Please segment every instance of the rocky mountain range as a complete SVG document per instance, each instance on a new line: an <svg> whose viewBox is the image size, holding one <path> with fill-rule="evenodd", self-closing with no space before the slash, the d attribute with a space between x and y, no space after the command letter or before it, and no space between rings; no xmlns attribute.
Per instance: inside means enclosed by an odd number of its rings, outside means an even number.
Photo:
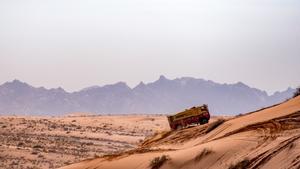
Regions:
<svg viewBox="0 0 300 169"><path fill-rule="evenodd" d="M74 112L90 112L100 114L115 114L138 113L160 113L167 114L177 112L193 106L204 104L208 104L212 114L219 115L231 115L248 112L280 102L291 97L296 89L289 88L285 91L281 92L277 92L270 96L264 91L254 88L252 88L241 82L233 84L222 84L207 80L199 79L188 77L177 78L173 80L168 79L161 75L158 80L154 82L146 84L142 82L132 89L123 82L102 86L94 86L75 92L66 92L63 88L47 89L43 87L36 88L26 83L16 80L2 84L0 87L0 114L17 115L63 115Z"/></svg>

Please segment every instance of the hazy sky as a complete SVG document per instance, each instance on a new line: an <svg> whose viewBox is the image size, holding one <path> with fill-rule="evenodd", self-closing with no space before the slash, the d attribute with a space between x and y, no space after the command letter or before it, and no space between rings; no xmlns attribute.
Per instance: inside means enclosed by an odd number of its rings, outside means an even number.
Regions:
<svg viewBox="0 0 300 169"><path fill-rule="evenodd" d="M147 83L155 80L162 74L171 79L184 76L208 79L223 83L232 83L241 81L251 86L271 92L278 90L283 90L290 86L294 87L300 85L300 0L295 0L0 0L0 83L17 79L27 82L35 86L44 86L48 88L61 86L69 92L93 85L101 85L123 81L132 87L143 81Z"/></svg>

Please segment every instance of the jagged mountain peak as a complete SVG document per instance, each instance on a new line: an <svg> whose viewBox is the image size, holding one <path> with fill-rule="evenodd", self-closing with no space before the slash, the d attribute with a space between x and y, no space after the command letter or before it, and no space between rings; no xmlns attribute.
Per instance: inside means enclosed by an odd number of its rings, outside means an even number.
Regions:
<svg viewBox="0 0 300 169"><path fill-rule="evenodd" d="M113 87L122 88L126 88L130 89L130 87L126 84L128 83L122 82L117 82L117 83L104 86L105 87Z"/></svg>
<svg viewBox="0 0 300 169"><path fill-rule="evenodd" d="M240 82L238 82L234 84L240 87L250 87L248 85L244 84L245 83L238 81Z"/></svg>
<svg viewBox="0 0 300 169"><path fill-rule="evenodd" d="M160 75L159 79L157 80L160 81L164 81L168 80L164 75Z"/></svg>
<svg viewBox="0 0 300 169"><path fill-rule="evenodd" d="M142 80L137 86L133 88L134 90L138 89L142 89L142 88L146 87L146 85Z"/></svg>
<svg viewBox="0 0 300 169"><path fill-rule="evenodd" d="M29 88L28 89L30 88L31 90L33 87L26 83L16 79L15 80L8 82L7 82L0 86L1 87L14 89L16 90L25 89Z"/></svg>
<svg viewBox="0 0 300 169"><path fill-rule="evenodd" d="M61 87L57 87L59 88L51 88L50 91L58 92L63 93L67 92Z"/></svg>
<svg viewBox="0 0 300 169"><path fill-rule="evenodd" d="M30 86L28 84L17 79L15 79L12 81L4 83L4 85L17 86Z"/></svg>
<svg viewBox="0 0 300 169"><path fill-rule="evenodd" d="M199 79L188 77L177 78L173 80L167 79L165 76L161 75L158 80L147 84L140 82L136 87L131 88L124 82L120 82L103 86L94 86L80 90L79 92L67 93L62 88L52 89L47 89L42 87L38 88L32 87L25 83L17 80L0 85L0 114L4 114L8 112L16 114L33 113L38 112L53 115L62 112L71 112L78 111L87 112L120 113L168 113L180 111L188 107L194 106L205 103L209 105L213 114L235 114L250 111L282 101L288 97L291 97L294 90L289 88L287 91L277 93L270 96L263 91L255 88L252 88L241 82L233 84L222 84L207 80Z"/></svg>

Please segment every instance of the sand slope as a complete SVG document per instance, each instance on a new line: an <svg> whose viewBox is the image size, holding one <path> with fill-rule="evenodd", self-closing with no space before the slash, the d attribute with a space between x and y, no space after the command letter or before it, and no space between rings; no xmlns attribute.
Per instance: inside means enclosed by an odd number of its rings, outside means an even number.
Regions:
<svg viewBox="0 0 300 169"><path fill-rule="evenodd" d="M170 158L159 168L164 169L197 169L201 168L205 169L234 168L265 168L271 169L276 168L300 168L300 97L297 97L281 104L242 116L230 119L226 121L210 132L206 132L207 128L212 122L206 125L189 128L173 132L163 132L145 141L138 149L117 155L88 160L75 164L64 167L64 169L85 169L89 168L114 169L138 169L149 168L150 161L159 156L166 155Z"/></svg>

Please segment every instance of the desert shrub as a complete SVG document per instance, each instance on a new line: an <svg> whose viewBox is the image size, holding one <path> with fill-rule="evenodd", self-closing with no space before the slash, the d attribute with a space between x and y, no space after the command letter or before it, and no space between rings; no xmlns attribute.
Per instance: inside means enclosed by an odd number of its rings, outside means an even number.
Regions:
<svg viewBox="0 0 300 169"><path fill-rule="evenodd" d="M199 161L206 156L214 152L210 149L206 148L204 148L199 154L195 156L194 160L197 162Z"/></svg>
<svg viewBox="0 0 300 169"><path fill-rule="evenodd" d="M44 147L38 144L36 145L34 145L33 148L36 149L40 149Z"/></svg>
<svg viewBox="0 0 300 169"><path fill-rule="evenodd" d="M19 165L19 161L11 161L13 162L9 165Z"/></svg>
<svg viewBox="0 0 300 169"><path fill-rule="evenodd" d="M94 158L100 158L100 156L96 153L94 153Z"/></svg>
<svg viewBox="0 0 300 169"><path fill-rule="evenodd" d="M33 155L37 155L39 153L36 151L32 151L31 154Z"/></svg>
<svg viewBox="0 0 300 169"><path fill-rule="evenodd" d="M239 161L239 162L235 164L231 164L229 167L229 169L243 169L248 168L246 167L250 164L250 160L247 158L243 159L245 160Z"/></svg>
<svg viewBox="0 0 300 169"><path fill-rule="evenodd" d="M293 97L296 97L300 95L300 87L298 87L294 93Z"/></svg>
<svg viewBox="0 0 300 169"><path fill-rule="evenodd" d="M64 162L65 165L69 165L73 163L69 160Z"/></svg>
<svg viewBox="0 0 300 169"><path fill-rule="evenodd" d="M151 169L159 169L165 162L169 160L169 157L167 155L163 155L160 157L155 157L150 163L150 165Z"/></svg>
<svg viewBox="0 0 300 169"><path fill-rule="evenodd" d="M24 143L23 142L19 142L17 145L17 147L25 146L24 145Z"/></svg>
<svg viewBox="0 0 300 169"><path fill-rule="evenodd" d="M216 121L209 124L205 132L206 134L218 127L220 125L224 123L225 121L226 120L222 118L217 120Z"/></svg>

